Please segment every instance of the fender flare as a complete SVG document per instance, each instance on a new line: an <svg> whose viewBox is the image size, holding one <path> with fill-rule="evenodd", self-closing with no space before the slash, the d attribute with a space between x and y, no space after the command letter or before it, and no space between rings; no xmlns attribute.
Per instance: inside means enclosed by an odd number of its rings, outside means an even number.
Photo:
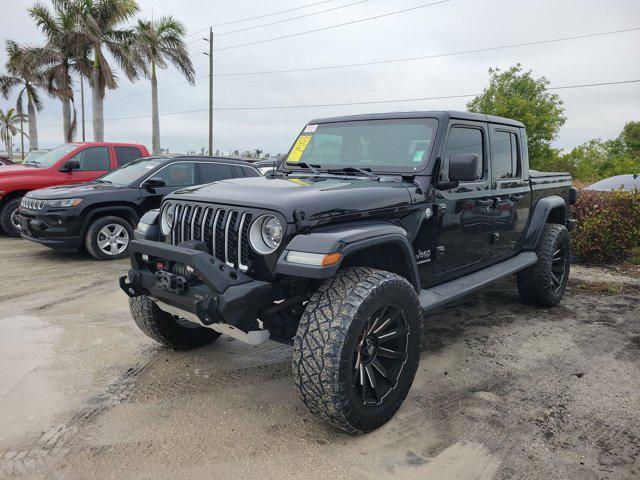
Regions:
<svg viewBox="0 0 640 480"><path fill-rule="evenodd" d="M89 226L95 217L100 214L112 212L120 212L124 211L128 213L129 219L134 221L137 226L139 220L139 216L135 209L130 206L124 205L115 205L111 206L100 207L90 210L83 222L80 231L80 235L82 238L85 234Z"/></svg>
<svg viewBox="0 0 640 480"><path fill-rule="evenodd" d="M535 250L536 247L544 226L547 222L550 212L556 208L562 208L564 215L565 224L567 216L567 206L564 199L557 195L553 195L541 198L536 204L534 208L524 241L523 248L525 250Z"/></svg>
<svg viewBox="0 0 640 480"><path fill-rule="evenodd" d="M367 222L347 223L324 228L316 229L308 234L299 234L293 237L279 257L276 267L275 273L306 278L322 279L334 276L346 258L360 250L377 245L392 244L399 246L411 276L409 280L416 291L420 291L419 275L412 246L404 228L388 222L374 221ZM309 265L295 264L287 261L287 256L290 251L323 254L334 253L338 252L343 254L340 260L336 265L326 267Z"/></svg>

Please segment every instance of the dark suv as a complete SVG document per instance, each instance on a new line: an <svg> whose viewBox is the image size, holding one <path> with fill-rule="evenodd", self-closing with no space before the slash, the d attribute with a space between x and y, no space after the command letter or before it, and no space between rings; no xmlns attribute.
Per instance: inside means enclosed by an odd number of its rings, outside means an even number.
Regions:
<svg viewBox="0 0 640 480"><path fill-rule="evenodd" d="M314 414L349 432L362 433L379 427L394 415L409 391L419 362L423 315L507 275L517 274L517 287L524 301L549 307L561 302L569 274L570 205L576 199L569 174L530 171L524 124L514 120L464 112L437 111L367 115L313 120L303 129L288 154L287 162L266 178L238 179L177 191L165 198L155 222L161 235L131 242L131 271L119 281L129 297L133 318L145 334L176 349L212 343L222 332L254 345L269 338L293 345L293 374L301 399Z"/></svg>
<svg viewBox="0 0 640 480"><path fill-rule="evenodd" d="M159 207L162 197L177 189L231 178L260 176L259 172L248 162L225 158L177 156L172 158L154 157L135 160L89 183L67 186L61 186L31 191L23 197L19 211L22 237L61 251L76 251L83 245L96 259L107 260L126 257L129 243L133 236L133 231L141 216L148 211Z"/></svg>

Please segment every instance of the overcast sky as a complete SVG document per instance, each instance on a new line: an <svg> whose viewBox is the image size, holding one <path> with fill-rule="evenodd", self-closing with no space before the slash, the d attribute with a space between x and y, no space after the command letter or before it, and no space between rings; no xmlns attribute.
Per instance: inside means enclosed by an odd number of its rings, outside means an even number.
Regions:
<svg viewBox="0 0 640 480"><path fill-rule="evenodd" d="M420 56L640 27L640 0L452 0L445 3L369 21L270 42L219 51L214 56L215 74L300 68ZM640 79L640 29L632 32L548 44L398 63L307 72L216 77L214 103L217 108L323 104L423 97L449 96L481 92L488 80L488 67L506 68L518 62L538 76L544 76L555 86ZM369 112L446 109L464 110L467 98L383 104L268 110L218 111L214 114L214 148L242 150L260 148L271 153L285 152L303 125L311 118ZM560 91L568 116L555 145L568 149L594 137L614 138L627 121L640 119L640 83ZM307 5L320 0L272 0L264 3L253 0L139 0L141 17L173 15L183 22L189 33L213 25ZM219 48L320 28L425 4L430 0L369 0L341 9L220 37L214 43ZM121 77L119 89L108 92L105 101L105 139L151 144L151 118L119 120L115 118L150 114L150 84L145 79L133 84ZM160 116L162 146L180 153L207 145L207 111L185 114ZM33 2L1 0L2 25L0 40L12 39L20 43L37 44L43 40L25 11ZM160 90L159 107L161 114L208 107L208 79L203 78L194 87L183 85ZM38 115L40 147L51 147L62 142L60 102L47 97L44 110ZM351 4L358 0L335 0L282 14L214 28L215 35ZM208 74L208 58L200 53L208 48L201 38L207 32L189 36L197 77ZM160 88L184 80L171 68L158 73ZM87 140L92 139L90 97L86 91ZM6 109L10 102L0 98L0 108ZM4 65L7 53L0 52L0 64Z"/></svg>

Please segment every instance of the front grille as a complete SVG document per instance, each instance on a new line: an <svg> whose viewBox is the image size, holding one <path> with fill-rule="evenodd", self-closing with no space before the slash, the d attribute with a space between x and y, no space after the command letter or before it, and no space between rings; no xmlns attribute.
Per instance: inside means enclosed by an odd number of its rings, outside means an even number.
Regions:
<svg viewBox="0 0 640 480"><path fill-rule="evenodd" d="M21 207L25 209L32 210L39 210L43 208L45 204L45 200L42 200L28 197L24 197L21 202Z"/></svg>
<svg viewBox="0 0 640 480"><path fill-rule="evenodd" d="M170 244L177 245L184 241L195 240L207 243L209 253L229 266L245 272L249 269L250 248L249 241L249 229L255 214L247 210L218 206L177 203L175 208L174 221L170 237Z"/></svg>

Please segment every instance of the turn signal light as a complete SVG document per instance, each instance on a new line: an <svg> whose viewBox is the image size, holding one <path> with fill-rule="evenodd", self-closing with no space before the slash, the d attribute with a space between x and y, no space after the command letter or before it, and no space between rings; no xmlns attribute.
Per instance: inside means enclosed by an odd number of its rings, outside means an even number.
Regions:
<svg viewBox="0 0 640 480"><path fill-rule="evenodd" d="M291 263L314 266L326 267L335 265L339 263L343 255L339 252L327 254L291 251L287 254L286 260Z"/></svg>

